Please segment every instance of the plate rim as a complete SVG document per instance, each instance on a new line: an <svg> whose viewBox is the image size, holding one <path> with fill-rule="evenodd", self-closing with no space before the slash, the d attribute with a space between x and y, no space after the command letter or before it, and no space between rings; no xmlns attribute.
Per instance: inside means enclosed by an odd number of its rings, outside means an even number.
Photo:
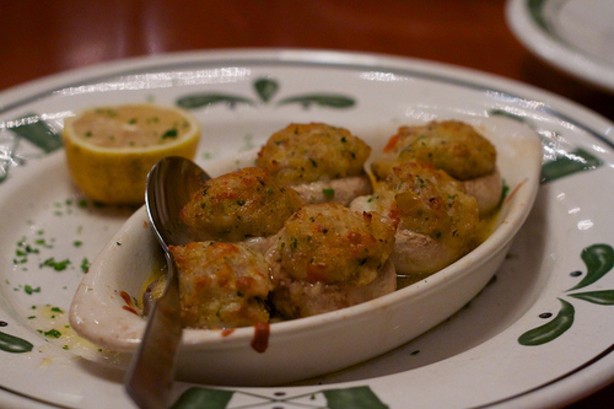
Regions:
<svg viewBox="0 0 614 409"><path fill-rule="evenodd" d="M391 72L411 73L421 78L435 80L500 94L509 99L522 101L533 110L540 111L577 126L607 144L614 146L613 122L601 114L570 99L552 92L517 80L462 66L416 58L378 53L324 49L276 48L237 48L233 49L193 50L132 57L71 69L46 76L0 91L0 115L19 106L33 102L48 95L61 88L72 87L105 78L138 73L145 69L154 67L158 70L164 67L180 68L182 64L188 66L197 63L206 63L214 66L226 61L232 64L261 62L260 64L275 63L279 65L287 65L357 69L379 68ZM594 126L588 127L564 112L573 111L575 115L586 118L581 122L592 122Z"/></svg>

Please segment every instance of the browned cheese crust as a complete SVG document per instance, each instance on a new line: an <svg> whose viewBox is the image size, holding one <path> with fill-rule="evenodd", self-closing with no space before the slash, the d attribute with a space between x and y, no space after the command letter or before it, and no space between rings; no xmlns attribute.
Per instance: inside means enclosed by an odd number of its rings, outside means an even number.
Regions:
<svg viewBox="0 0 614 409"><path fill-rule="evenodd" d="M436 271L456 260L476 246L479 217L477 202L474 198L464 193L461 184L443 171L425 163L406 162L393 168L384 181L377 183L373 196L356 201L351 207L355 209L373 210L385 215L397 226L395 248L392 258L398 273L424 276Z"/></svg>
<svg viewBox="0 0 614 409"><path fill-rule="evenodd" d="M265 168L282 185L295 187L308 203L318 203L332 201L348 204L355 196L370 193L370 185L364 170L364 164L372 150L366 143L346 129L321 123L298 124L294 123L273 134L259 152L256 162L257 166Z"/></svg>
<svg viewBox="0 0 614 409"><path fill-rule="evenodd" d="M303 203L298 194L293 189L280 186L263 168L250 167L237 170L207 181L199 191L195 192L192 198L181 211L180 217L185 224L190 227L194 237L200 240L239 241L255 237L265 237L275 234L282 227L284 220L297 210Z"/></svg>
<svg viewBox="0 0 614 409"><path fill-rule="evenodd" d="M171 251L176 263L179 273L181 320L184 327L203 328L222 328L237 327L269 322L269 314L264 302L272 288L267 264L263 255L239 244L214 242L193 242L183 246L171 246Z"/></svg>
<svg viewBox="0 0 614 409"><path fill-rule="evenodd" d="M271 263L274 284L273 301L276 307L285 317L294 318L339 308L369 299L351 300L348 296L354 289L363 288L372 285L380 291L390 291L391 285L374 284L380 277L394 246L394 227L386 223L377 215L355 212L337 203L306 205L287 220L268 256ZM369 294L365 291L365 296L372 298L383 294Z"/></svg>
<svg viewBox="0 0 614 409"><path fill-rule="evenodd" d="M422 126L404 126L399 128L386 147L385 152L393 155L381 161L374 163L373 169L378 176L384 177L395 164L406 161L413 161L429 163L439 169L443 170L455 179L462 180L472 179L490 174L495 170L496 160L496 151L494 146L471 126L463 122L449 120L451 121L434 121Z"/></svg>
<svg viewBox="0 0 614 409"><path fill-rule="evenodd" d="M502 181L496 166L497 151L490 141L480 134L471 125L458 121L450 120L448 121L434 121L422 126L404 126L399 128L396 134L390 138L382 156L373 162L372 169L375 175L380 179L384 179L392 170L394 166L407 161L414 161L431 164L435 167L444 171L454 178L462 182L461 189L478 199L480 214L485 215L489 213L498 206L502 190Z"/></svg>

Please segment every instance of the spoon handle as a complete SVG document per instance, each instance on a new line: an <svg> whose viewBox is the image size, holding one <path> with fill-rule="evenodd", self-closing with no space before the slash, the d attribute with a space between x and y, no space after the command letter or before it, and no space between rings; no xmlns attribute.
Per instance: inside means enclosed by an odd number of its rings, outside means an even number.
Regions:
<svg viewBox="0 0 614 409"><path fill-rule="evenodd" d="M141 344L132 361L125 384L127 392L141 409L167 409L174 378L175 362L182 334L181 322L177 319L179 315L179 296L178 281L174 262L170 255L166 253L169 280L165 292L155 303L149 317L148 322Z"/></svg>

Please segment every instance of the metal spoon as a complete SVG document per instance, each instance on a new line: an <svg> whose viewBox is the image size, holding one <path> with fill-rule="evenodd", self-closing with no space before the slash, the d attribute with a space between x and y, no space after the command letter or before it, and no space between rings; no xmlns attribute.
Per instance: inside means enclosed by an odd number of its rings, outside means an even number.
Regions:
<svg viewBox="0 0 614 409"><path fill-rule="evenodd" d="M147 212L151 227L164 252L167 265L166 287L162 296L156 300L148 318L148 322L139 348L132 361L127 375L125 387L128 393L138 406L143 409L167 408L175 372L175 363L182 332L182 328L179 317L179 296L178 279L174 261L167 246L184 244L191 241L187 229L179 219L179 212L202 183L210 178L207 173L191 161L181 157L166 157L153 166L147 177L145 199Z"/></svg>

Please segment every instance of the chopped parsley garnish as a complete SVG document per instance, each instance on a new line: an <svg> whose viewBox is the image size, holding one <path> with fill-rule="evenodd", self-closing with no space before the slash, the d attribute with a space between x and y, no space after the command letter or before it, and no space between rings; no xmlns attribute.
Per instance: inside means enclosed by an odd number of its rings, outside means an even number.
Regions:
<svg viewBox="0 0 614 409"><path fill-rule="evenodd" d="M334 198L335 194L335 190L331 188L325 188L322 190L323 196L324 194L325 198L330 199Z"/></svg>
<svg viewBox="0 0 614 409"><path fill-rule="evenodd" d="M161 138L164 139L170 138L174 138L178 136L178 132L176 128L172 128L167 130L162 134Z"/></svg>
<svg viewBox="0 0 614 409"><path fill-rule="evenodd" d="M42 262L39 266L40 267L50 267L54 269L56 271L62 271L66 269L70 264L70 260L69 259L59 260L61 261L56 261L54 257L51 257Z"/></svg>
<svg viewBox="0 0 614 409"><path fill-rule="evenodd" d="M89 270L91 264L87 258L85 257L84 257L81 262L81 263L80 267L83 273L87 273Z"/></svg>
<svg viewBox="0 0 614 409"><path fill-rule="evenodd" d="M41 287L40 286L35 288L28 284L27 283L24 287L24 292L29 295L31 295L34 293L40 293L41 289Z"/></svg>
<svg viewBox="0 0 614 409"><path fill-rule="evenodd" d="M21 264L27 262L28 255L33 254L38 254L40 250L32 245L26 243L25 238L24 238L17 242L17 247L15 253L18 258L14 260L14 264ZM39 244L37 239L37 244Z"/></svg>
<svg viewBox="0 0 614 409"><path fill-rule="evenodd" d="M35 244L46 248L53 248L53 245L49 243L43 238L35 240ZM36 251L37 253L39 252L37 251Z"/></svg>
<svg viewBox="0 0 614 409"><path fill-rule="evenodd" d="M55 329L51 329L51 330L43 332L43 335L50 338L60 338L62 334L61 333L61 332Z"/></svg>

